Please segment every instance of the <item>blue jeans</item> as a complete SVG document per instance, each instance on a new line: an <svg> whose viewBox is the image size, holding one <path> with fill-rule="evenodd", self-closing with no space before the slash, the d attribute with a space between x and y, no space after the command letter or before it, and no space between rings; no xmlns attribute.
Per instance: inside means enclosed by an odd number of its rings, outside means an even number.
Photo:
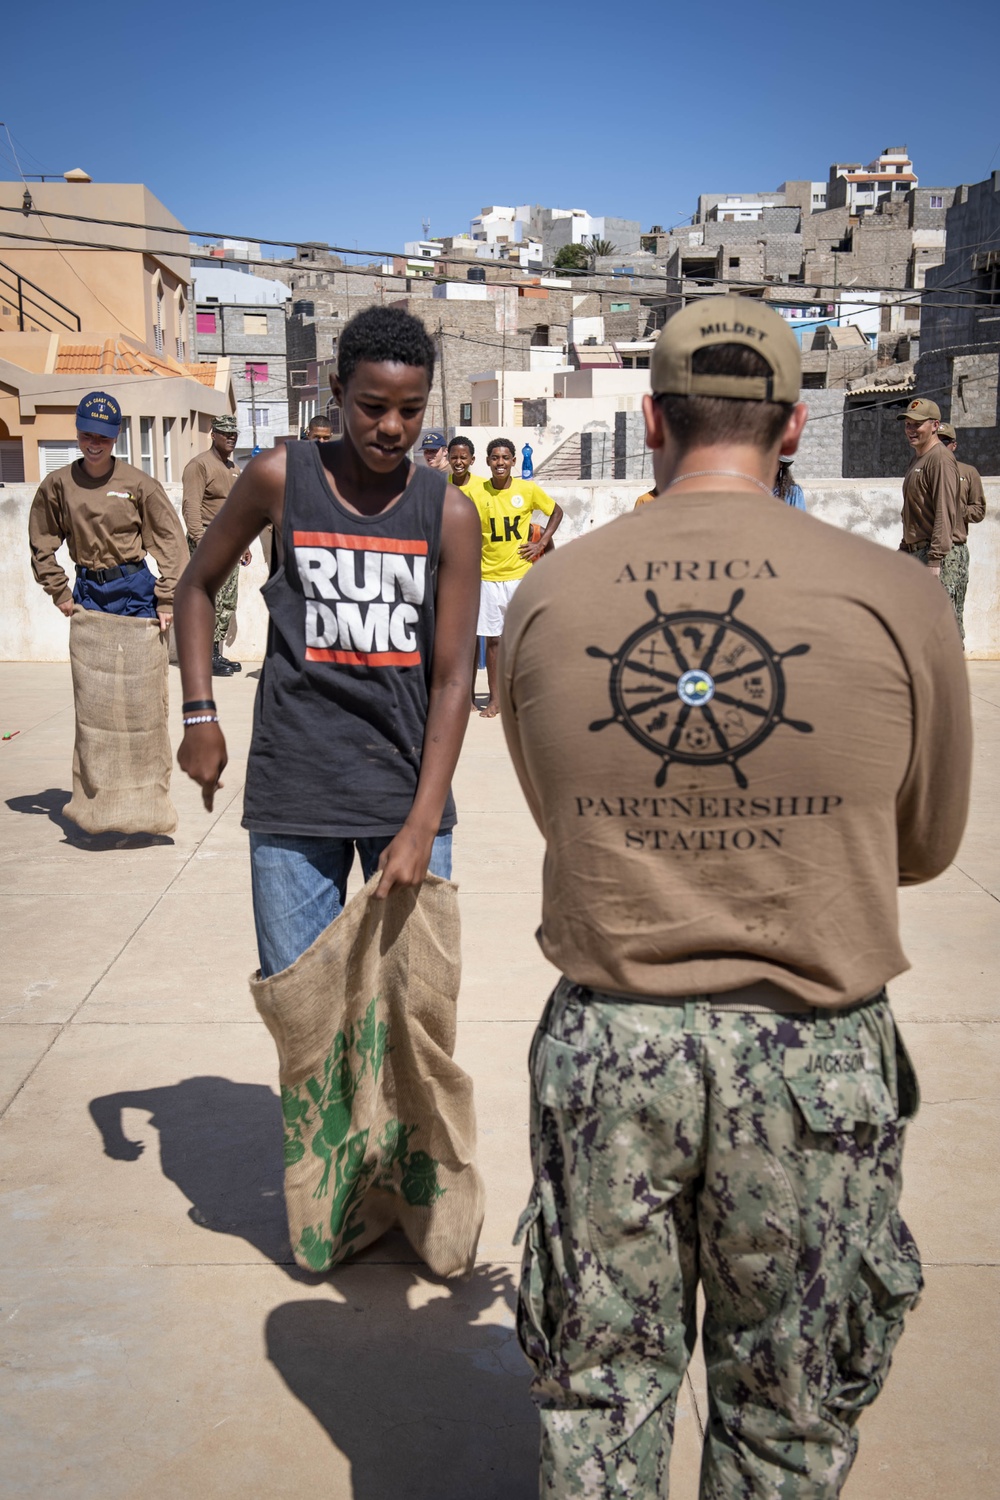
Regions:
<svg viewBox="0 0 1000 1500"><path fill-rule="evenodd" d="M73 591L73 602L88 610L141 618L156 618L155 578L146 565L141 570L130 575L103 583L78 576Z"/></svg>
<svg viewBox="0 0 1000 1500"><path fill-rule="evenodd" d="M391 841L391 836L354 839L282 835L250 831L252 895L261 974L264 979L292 965L341 912L346 901L346 889L356 846L365 882L375 873L381 853ZM451 879L452 836L450 831L434 838L428 872L446 879Z"/></svg>

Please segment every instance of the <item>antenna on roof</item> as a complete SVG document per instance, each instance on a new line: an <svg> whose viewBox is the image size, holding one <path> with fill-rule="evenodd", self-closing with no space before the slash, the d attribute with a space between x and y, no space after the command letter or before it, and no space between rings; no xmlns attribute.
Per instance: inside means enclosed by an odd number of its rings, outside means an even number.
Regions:
<svg viewBox="0 0 1000 1500"><path fill-rule="evenodd" d="M422 219L423 240L429 239L431 223L428 217Z"/></svg>

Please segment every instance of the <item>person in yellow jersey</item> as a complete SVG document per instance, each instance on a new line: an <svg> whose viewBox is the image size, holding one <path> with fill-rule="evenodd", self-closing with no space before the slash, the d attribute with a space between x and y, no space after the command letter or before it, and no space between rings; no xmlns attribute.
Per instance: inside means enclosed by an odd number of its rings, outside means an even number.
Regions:
<svg viewBox="0 0 1000 1500"><path fill-rule="evenodd" d="M477 493L470 494L480 513L483 537L482 575L477 635L486 637L486 662L489 696L481 717L496 717L500 710L497 669L499 642L508 606L521 579L542 556L564 516L561 507L534 481L512 478L516 449L508 438L494 438L487 446L487 461L492 477L480 483ZM530 533L531 517L536 510L549 517L540 537L532 541Z"/></svg>
<svg viewBox="0 0 1000 1500"><path fill-rule="evenodd" d="M635 502L633 509L637 510L644 505L649 503L657 497L657 490L654 483L653 488L639 496Z"/></svg>
<svg viewBox="0 0 1000 1500"><path fill-rule="evenodd" d="M472 472L472 465L475 459L475 448L471 440L463 436L455 436L448 444L447 455L451 471L448 478L448 483L459 488L475 503L478 492L483 483L483 479ZM474 660L470 711L476 711L479 706L476 696L476 678L480 665L480 643L477 635L474 648Z"/></svg>
<svg viewBox="0 0 1000 1500"><path fill-rule="evenodd" d="M450 471L448 482L461 488L472 499L484 480L472 472L472 465L475 460L475 449L471 440L463 436L456 436L448 443L447 452Z"/></svg>

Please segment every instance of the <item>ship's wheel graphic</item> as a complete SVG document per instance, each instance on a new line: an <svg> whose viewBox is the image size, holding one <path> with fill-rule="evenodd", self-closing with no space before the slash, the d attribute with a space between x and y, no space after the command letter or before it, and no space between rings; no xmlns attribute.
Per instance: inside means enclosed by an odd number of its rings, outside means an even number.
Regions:
<svg viewBox="0 0 1000 1500"><path fill-rule="evenodd" d="M783 724L800 733L812 733L812 724L786 717L783 660L808 653L810 645L801 643L783 652L776 651L758 632L734 617L745 591L736 589L724 614L698 610L669 614L663 612L652 589L645 596L654 618L638 628L613 653L591 645L586 654L611 662L609 689L613 714L588 726L597 732L617 723L662 760L654 784L664 786L672 762L696 765L729 764L739 788L749 785L737 762Z"/></svg>

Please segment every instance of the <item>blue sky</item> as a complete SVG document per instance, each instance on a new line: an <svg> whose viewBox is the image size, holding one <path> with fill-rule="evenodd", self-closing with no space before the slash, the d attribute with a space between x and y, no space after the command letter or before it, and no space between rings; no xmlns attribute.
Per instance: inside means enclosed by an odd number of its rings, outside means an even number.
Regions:
<svg viewBox="0 0 1000 1500"><path fill-rule="evenodd" d="M592 3L520 10L443 1L424 10L392 0L377 4L287 9L258 2L175 13L139 0L96 26L78 7L56 2L18 8L7 20L0 116L12 129L24 171L84 169L103 181L143 181L188 227L382 249L419 237L424 216L435 234L460 233L483 204L537 202L671 225L692 212L698 192L771 189L785 178L823 178L832 160L870 161L884 146L906 144L924 186L979 181L1000 164L1000 109L997 104L998 7L979 1L958 11L913 1L902 9L847 3L835 11L782 3L750 8L729 3L617 7ZM15 177L5 135L0 131L0 176ZM943 34L942 16L959 16L954 37Z"/></svg>

